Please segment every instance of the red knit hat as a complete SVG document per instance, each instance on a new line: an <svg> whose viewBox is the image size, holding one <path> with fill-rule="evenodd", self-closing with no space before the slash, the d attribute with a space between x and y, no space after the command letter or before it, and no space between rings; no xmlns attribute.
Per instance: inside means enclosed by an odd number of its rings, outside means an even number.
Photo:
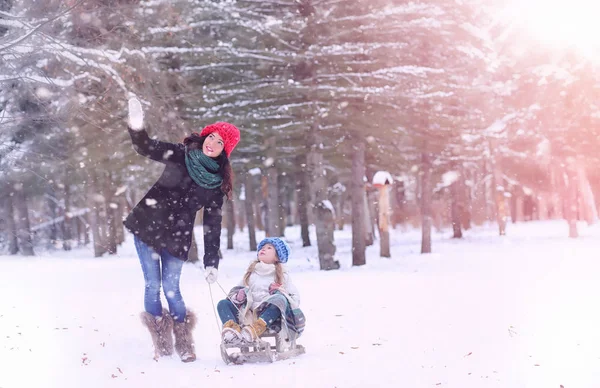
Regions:
<svg viewBox="0 0 600 388"><path fill-rule="evenodd" d="M228 158L233 150L239 142L240 138L240 132L238 128L232 124L225 122L217 122L207 126L201 131L200 136L204 137L216 131L223 139L224 145L224 150Z"/></svg>

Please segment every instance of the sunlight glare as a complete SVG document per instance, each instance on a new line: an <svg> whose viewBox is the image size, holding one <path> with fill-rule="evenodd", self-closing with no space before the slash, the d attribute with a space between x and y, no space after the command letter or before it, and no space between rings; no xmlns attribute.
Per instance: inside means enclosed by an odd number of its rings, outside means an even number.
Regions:
<svg viewBox="0 0 600 388"><path fill-rule="evenodd" d="M526 31L537 42L556 49L576 48L586 55L600 59L600 24L597 19L600 12L600 2L585 0L516 0L509 9L507 17L511 19L511 24L518 29Z"/></svg>

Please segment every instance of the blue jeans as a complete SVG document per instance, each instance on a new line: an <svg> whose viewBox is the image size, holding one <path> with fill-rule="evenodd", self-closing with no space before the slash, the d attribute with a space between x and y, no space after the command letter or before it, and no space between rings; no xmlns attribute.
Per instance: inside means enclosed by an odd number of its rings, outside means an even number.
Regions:
<svg viewBox="0 0 600 388"><path fill-rule="evenodd" d="M162 307L160 295L161 282L168 305L170 314L176 322L184 322L186 314L186 307L181 294L179 285L182 268L184 261L172 256L165 248L158 252L134 235L134 242L140 261L144 277L145 283L144 303L145 311L155 316L162 316Z"/></svg>
<svg viewBox="0 0 600 388"><path fill-rule="evenodd" d="M219 302L217 306L217 310L222 323L232 320L239 324L238 311L235 305L228 299L224 299ZM269 304L267 308L263 311L259 317L263 319L267 324L269 328L277 319L281 317L281 313L279 309L275 305Z"/></svg>

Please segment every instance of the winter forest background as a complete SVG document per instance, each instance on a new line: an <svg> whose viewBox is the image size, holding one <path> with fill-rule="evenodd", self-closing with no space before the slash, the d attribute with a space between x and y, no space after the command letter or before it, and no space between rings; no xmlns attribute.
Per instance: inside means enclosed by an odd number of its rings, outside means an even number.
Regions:
<svg viewBox="0 0 600 388"><path fill-rule="evenodd" d="M176 1L154 0L1 0L0 5L0 199L0 245L4 254L34 255L37 250L67 250L92 243L95 255L115 254L125 237L121 220L157 178L163 166L134 154L126 128L127 98L133 93L142 99L151 136L174 142L214 121L230 121L242 129L242 141L231 157L236 176L234 199L224 207L224 225L231 248L233 233L249 233L249 251L256 248L255 230L265 230L267 235L284 235L286 226L301 225L303 245L318 245L321 269L336 269L334 229L352 225L352 264L365 264L365 245L381 244L381 256L389 255L387 228L422 227L422 252L431 252L431 232L449 226L457 239L473 225L496 221L500 235L511 234L509 222L565 218L565 236L577 237L577 221L596 222L600 183L598 148L599 109L595 101L600 73L588 46L567 39L570 31L559 22L573 15L565 14L547 16L544 30L534 19L549 8L502 1L468 0L378 0ZM315 224L317 241L310 241L308 227Z"/></svg>

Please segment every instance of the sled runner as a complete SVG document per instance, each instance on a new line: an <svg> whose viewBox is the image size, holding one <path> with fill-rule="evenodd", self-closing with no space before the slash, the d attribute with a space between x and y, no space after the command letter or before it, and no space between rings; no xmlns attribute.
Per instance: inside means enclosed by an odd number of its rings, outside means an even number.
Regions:
<svg viewBox="0 0 600 388"><path fill-rule="evenodd" d="M305 353L305 349L302 345L296 344L296 338L284 339L276 332L268 329L257 341L251 343L245 342L225 343L221 343L221 354L223 361L227 364L237 364L267 362L273 362L287 359L295 357ZM266 338L275 338L275 344L274 344Z"/></svg>

